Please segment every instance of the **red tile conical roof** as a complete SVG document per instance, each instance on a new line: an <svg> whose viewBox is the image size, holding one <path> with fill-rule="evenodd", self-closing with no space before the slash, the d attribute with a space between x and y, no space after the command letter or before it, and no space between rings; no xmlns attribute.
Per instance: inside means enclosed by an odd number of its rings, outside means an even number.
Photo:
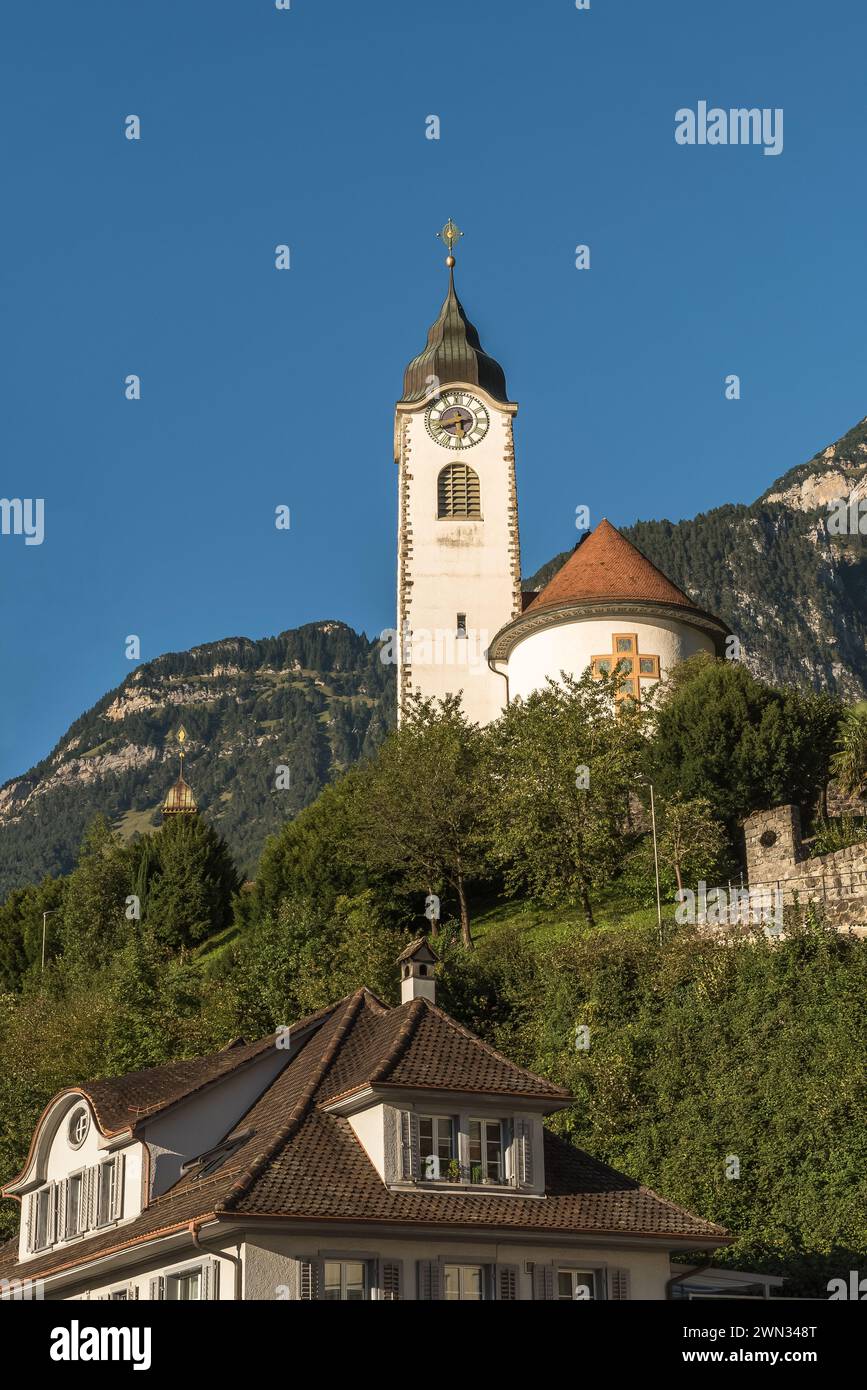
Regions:
<svg viewBox="0 0 867 1390"><path fill-rule="evenodd" d="M658 601L698 609L689 596L674 584L604 518L596 528L575 550L562 567L536 597L525 612L532 613L551 605L575 601L608 599Z"/></svg>

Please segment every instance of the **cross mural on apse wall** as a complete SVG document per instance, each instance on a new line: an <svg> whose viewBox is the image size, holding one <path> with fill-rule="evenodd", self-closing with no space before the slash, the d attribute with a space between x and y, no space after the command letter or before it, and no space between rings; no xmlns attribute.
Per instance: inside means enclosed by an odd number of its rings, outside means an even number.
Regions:
<svg viewBox="0 0 867 1390"><path fill-rule="evenodd" d="M640 703L640 681L645 680L660 680L660 656L638 652L638 634L613 633L611 654L591 656L591 667L594 677L609 674L616 668L620 682L616 696L617 700L630 699Z"/></svg>

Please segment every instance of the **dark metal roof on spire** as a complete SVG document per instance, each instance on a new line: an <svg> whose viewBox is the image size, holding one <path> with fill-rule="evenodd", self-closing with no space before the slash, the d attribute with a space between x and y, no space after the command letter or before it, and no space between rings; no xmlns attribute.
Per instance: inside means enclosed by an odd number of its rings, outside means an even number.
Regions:
<svg viewBox="0 0 867 1390"><path fill-rule="evenodd" d="M454 242L461 234L450 220L440 235L451 251L446 262L449 269L449 283L448 292L436 320L430 328L425 349L411 361L404 374L403 400L422 400L431 393L431 378L436 378L441 386L460 381L478 385L494 398L506 402L508 398L504 371L500 365L482 349L477 330L469 320L454 289L454 257L451 253Z"/></svg>

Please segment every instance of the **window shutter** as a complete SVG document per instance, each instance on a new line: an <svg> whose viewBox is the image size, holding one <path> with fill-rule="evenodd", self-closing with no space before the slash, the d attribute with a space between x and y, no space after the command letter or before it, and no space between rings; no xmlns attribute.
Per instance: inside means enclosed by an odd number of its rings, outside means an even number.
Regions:
<svg viewBox="0 0 867 1390"><path fill-rule="evenodd" d="M402 1296L402 1261L385 1260L381 1263L380 1284L381 1300L386 1301L400 1301Z"/></svg>
<svg viewBox="0 0 867 1390"><path fill-rule="evenodd" d="M410 1180L414 1181L418 1179L420 1162L419 1155L420 1150L418 1117L415 1113L405 1110L400 1112L401 1122L401 1177L405 1180Z"/></svg>
<svg viewBox="0 0 867 1390"><path fill-rule="evenodd" d="M57 1183L55 1209L55 1239L64 1239L68 1234L67 1227L68 1178Z"/></svg>
<svg viewBox="0 0 867 1390"><path fill-rule="evenodd" d="M201 1274L202 1300L215 1300L219 1298L219 1285L220 1263L218 1259L212 1258L204 1261Z"/></svg>
<svg viewBox="0 0 867 1390"><path fill-rule="evenodd" d="M32 1252L34 1248L35 1233L36 1193L30 1193L27 1198L26 1215L26 1249L28 1253Z"/></svg>
<svg viewBox="0 0 867 1390"><path fill-rule="evenodd" d="M554 1288L553 1265L536 1263L533 1266L533 1300L552 1300L554 1296Z"/></svg>
<svg viewBox="0 0 867 1390"><path fill-rule="evenodd" d="M513 1301L518 1299L518 1267L514 1265L508 1265L500 1264L495 1267L495 1299L500 1300L506 1300Z"/></svg>
<svg viewBox="0 0 867 1390"><path fill-rule="evenodd" d="M83 1232L94 1228L96 1224L96 1208L98 1192L98 1167L89 1167L85 1172L84 1178L81 1228Z"/></svg>
<svg viewBox="0 0 867 1390"><path fill-rule="evenodd" d="M533 1127L529 1119L524 1116L517 1116L515 1120L515 1167L518 1186L531 1186L533 1182Z"/></svg>
<svg viewBox="0 0 867 1390"><path fill-rule="evenodd" d="M113 1161L114 1169L113 1173L112 1196L110 1219L114 1221L121 1217L123 1210L123 1191L125 1155L121 1153L116 1156Z"/></svg>
<svg viewBox="0 0 867 1390"><path fill-rule="evenodd" d="M319 1296L319 1269L317 1261L311 1261L299 1260L299 1299L307 1301L317 1300Z"/></svg>
<svg viewBox="0 0 867 1390"><path fill-rule="evenodd" d="M150 1280L149 1296L151 1300L165 1300L165 1276L158 1276Z"/></svg>
<svg viewBox="0 0 867 1390"><path fill-rule="evenodd" d="M630 1273L629 1268L609 1268L608 1275L609 1297L612 1300L630 1300Z"/></svg>
<svg viewBox="0 0 867 1390"><path fill-rule="evenodd" d="M419 1260L418 1265L418 1298L422 1300L438 1300L442 1299L441 1286L441 1268L439 1260Z"/></svg>
<svg viewBox="0 0 867 1390"><path fill-rule="evenodd" d="M61 1201L65 1183L58 1183L51 1184L48 1243L52 1245L59 1239L62 1232L62 1216Z"/></svg>

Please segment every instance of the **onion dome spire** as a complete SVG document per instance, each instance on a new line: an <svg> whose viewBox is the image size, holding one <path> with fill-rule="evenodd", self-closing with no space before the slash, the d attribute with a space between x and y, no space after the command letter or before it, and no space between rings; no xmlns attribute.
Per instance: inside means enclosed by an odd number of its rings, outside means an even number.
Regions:
<svg viewBox="0 0 867 1390"><path fill-rule="evenodd" d="M420 400L431 394L431 379L435 378L440 386L459 381L477 385L498 400L507 401L508 397L504 372L501 366L482 349L477 330L469 320L455 291L453 247L463 234L449 218L442 230L437 235L445 242L449 253L446 259L449 275L448 292L436 320L430 328L425 349L411 361L404 374L403 401Z"/></svg>
<svg viewBox="0 0 867 1390"><path fill-rule="evenodd" d="M193 814L198 810L197 805L192 789L184 778L183 772L184 750L183 746L187 736L184 727L180 726L177 733L177 737L179 745L180 769L178 780L170 789L166 796L162 806L163 817L178 814Z"/></svg>

